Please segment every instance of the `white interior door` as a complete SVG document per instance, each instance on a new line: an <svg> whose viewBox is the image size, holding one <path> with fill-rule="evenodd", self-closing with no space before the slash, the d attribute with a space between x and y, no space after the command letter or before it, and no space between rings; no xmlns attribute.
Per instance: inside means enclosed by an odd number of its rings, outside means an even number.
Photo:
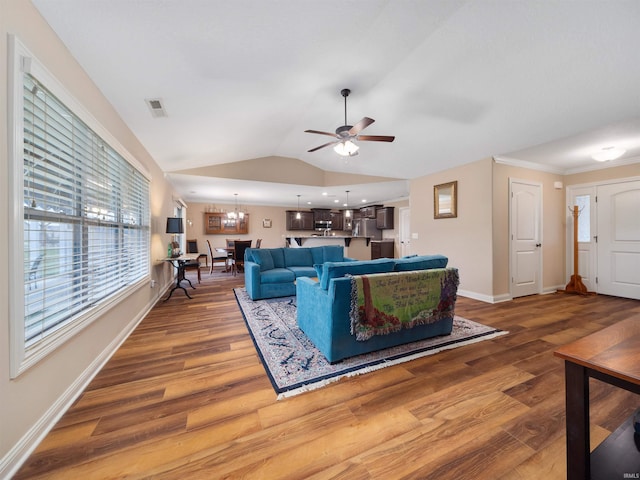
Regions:
<svg viewBox="0 0 640 480"><path fill-rule="evenodd" d="M399 208L399 231L400 255L401 256L411 255L410 236L410 208L406 207Z"/></svg>
<svg viewBox="0 0 640 480"><path fill-rule="evenodd" d="M597 189L598 199L597 228L598 242L597 265L598 273L598 293L640 299L640 212L640 181L633 181L599 186Z"/></svg>
<svg viewBox="0 0 640 480"><path fill-rule="evenodd" d="M541 204L541 185L537 183L531 183L520 181L510 180L510 259L511 281L511 298L541 293L542 261L541 247L542 243L541 236Z"/></svg>

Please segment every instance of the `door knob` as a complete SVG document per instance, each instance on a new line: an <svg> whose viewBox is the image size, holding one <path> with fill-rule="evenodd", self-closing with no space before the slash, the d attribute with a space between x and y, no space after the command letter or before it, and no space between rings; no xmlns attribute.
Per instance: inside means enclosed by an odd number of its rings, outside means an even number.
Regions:
<svg viewBox="0 0 640 480"><path fill-rule="evenodd" d="M537 247L541 247L541 243L537 243L536 246Z"/></svg>

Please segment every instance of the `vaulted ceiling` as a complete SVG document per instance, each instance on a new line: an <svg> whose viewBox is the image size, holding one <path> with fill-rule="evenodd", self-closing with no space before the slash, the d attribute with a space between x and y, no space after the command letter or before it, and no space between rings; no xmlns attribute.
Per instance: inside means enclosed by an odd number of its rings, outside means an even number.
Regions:
<svg viewBox="0 0 640 480"><path fill-rule="evenodd" d="M627 153L611 164L640 162L640 64L637 51L640 40L640 1L377 0L205 0L31 0L167 175L186 200L208 202L232 202L236 192L248 204L294 205L299 193L319 207L327 200L320 193L352 191L352 197L377 202L407 196L407 180L491 156L513 159L562 173L595 168L590 154L609 145L624 148ZM344 123L343 88L349 88L348 121L351 125L366 116L376 119L364 132L371 135L396 135L394 143L360 142L359 156L343 158L328 147L309 154L308 150L329 141L330 137L305 133L306 128L332 132ZM159 99L167 116L154 117L145 100Z"/></svg>

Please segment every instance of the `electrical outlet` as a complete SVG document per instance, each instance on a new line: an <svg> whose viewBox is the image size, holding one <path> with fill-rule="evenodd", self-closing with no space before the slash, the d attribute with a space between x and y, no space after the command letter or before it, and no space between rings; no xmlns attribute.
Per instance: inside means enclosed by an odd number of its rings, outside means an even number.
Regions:
<svg viewBox="0 0 640 480"><path fill-rule="evenodd" d="M411 239L418 239L419 237L418 233L415 233L415 232L411 234Z"/></svg>
<svg viewBox="0 0 640 480"><path fill-rule="evenodd" d="M155 288L156 284L156 281L155 280L151 280L150 285L151 288Z"/></svg>

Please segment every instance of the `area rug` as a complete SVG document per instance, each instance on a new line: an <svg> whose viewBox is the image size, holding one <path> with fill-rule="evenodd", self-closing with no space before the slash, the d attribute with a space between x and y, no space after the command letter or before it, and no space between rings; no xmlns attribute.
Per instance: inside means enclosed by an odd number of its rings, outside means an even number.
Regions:
<svg viewBox="0 0 640 480"><path fill-rule="evenodd" d="M297 326L296 317L296 296L264 300L252 301L244 288L238 288L233 290L257 351L275 391L280 399L319 388L345 377L366 373L446 350L497 337L509 333L456 316L454 321L453 332L449 335L423 340L346 359L332 365Z"/></svg>

